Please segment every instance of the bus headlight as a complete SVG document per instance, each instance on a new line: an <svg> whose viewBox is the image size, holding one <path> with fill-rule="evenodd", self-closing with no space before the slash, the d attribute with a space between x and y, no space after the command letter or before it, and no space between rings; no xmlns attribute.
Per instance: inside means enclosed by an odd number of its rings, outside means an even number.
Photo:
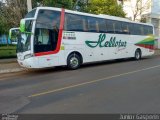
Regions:
<svg viewBox="0 0 160 120"><path fill-rule="evenodd" d="M33 57L33 54L28 54L24 56L24 59L29 59L27 58Z"/></svg>

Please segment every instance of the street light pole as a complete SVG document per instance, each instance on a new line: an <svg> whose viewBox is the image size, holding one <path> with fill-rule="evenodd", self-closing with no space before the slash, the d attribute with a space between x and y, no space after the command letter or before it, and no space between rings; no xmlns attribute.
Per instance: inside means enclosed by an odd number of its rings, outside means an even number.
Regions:
<svg viewBox="0 0 160 120"><path fill-rule="evenodd" d="M29 13L32 9L32 1L31 0L27 0L27 7Z"/></svg>

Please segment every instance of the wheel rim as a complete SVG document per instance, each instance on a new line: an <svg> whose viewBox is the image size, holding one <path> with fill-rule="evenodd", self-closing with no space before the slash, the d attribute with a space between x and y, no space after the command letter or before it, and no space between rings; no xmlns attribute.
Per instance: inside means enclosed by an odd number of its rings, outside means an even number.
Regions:
<svg viewBox="0 0 160 120"><path fill-rule="evenodd" d="M75 57L72 57L70 60L70 64L72 68L76 68L79 64L79 60Z"/></svg>
<svg viewBox="0 0 160 120"><path fill-rule="evenodd" d="M140 59L140 54L137 50L136 55L136 59Z"/></svg>

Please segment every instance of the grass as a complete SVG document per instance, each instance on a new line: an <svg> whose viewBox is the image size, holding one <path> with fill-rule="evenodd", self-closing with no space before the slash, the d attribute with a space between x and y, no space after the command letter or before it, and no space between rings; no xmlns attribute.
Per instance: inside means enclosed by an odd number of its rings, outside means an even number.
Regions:
<svg viewBox="0 0 160 120"><path fill-rule="evenodd" d="M0 59L11 58L16 58L16 45L0 45Z"/></svg>

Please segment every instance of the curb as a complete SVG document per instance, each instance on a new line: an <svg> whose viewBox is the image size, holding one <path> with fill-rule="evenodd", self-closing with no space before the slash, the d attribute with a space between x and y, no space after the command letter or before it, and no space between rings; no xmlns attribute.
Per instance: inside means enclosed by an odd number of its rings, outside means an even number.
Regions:
<svg viewBox="0 0 160 120"><path fill-rule="evenodd" d="M0 64L15 63L17 62L17 58L12 58L10 59L0 59Z"/></svg>
<svg viewBox="0 0 160 120"><path fill-rule="evenodd" d="M15 69L10 69L0 70L0 74L7 73L19 72L25 70L24 68L13 68Z"/></svg>
<svg viewBox="0 0 160 120"><path fill-rule="evenodd" d="M155 50L154 56L155 55L160 55L160 49L159 49Z"/></svg>
<svg viewBox="0 0 160 120"><path fill-rule="evenodd" d="M17 58L12 58L8 59L0 59L0 74L8 73L19 72L25 70L25 68L19 66L17 60Z"/></svg>

